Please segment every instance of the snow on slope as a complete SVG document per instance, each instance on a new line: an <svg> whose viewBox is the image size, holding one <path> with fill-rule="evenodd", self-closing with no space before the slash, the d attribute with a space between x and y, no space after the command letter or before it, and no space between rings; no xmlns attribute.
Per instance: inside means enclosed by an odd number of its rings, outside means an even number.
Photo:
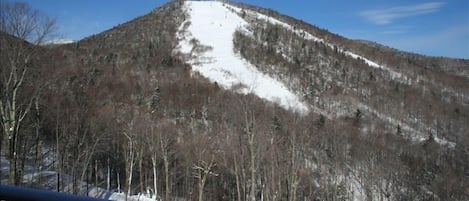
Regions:
<svg viewBox="0 0 469 201"><path fill-rule="evenodd" d="M73 43L76 41L69 39L56 39L48 41L47 40L44 44L48 45L50 44L57 45L68 44Z"/></svg>
<svg viewBox="0 0 469 201"><path fill-rule="evenodd" d="M295 28L292 26L279 20L254 11L244 10L244 12L254 16L258 19L262 20L275 25L278 25L292 32L299 36L303 36L305 40L310 40L320 42L325 44L329 47L333 49L335 48L333 44L329 43L322 39L317 37L306 31L301 29ZM338 48L338 51L341 52L350 57L361 60L369 66L374 68L378 68L387 71L391 76L391 78L399 81L406 84L411 84L412 80L408 78L404 75L376 62L373 61L362 56L344 49ZM422 142L427 139L426 135L423 133L414 129L402 122L398 121L393 118L380 113L377 111L367 106L362 104L357 104L362 108L367 109L365 110L371 112L387 122L392 124L396 126L399 125L404 129L411 131L411 132L415 134L409 137L414 141ZM442 145L454 148L455 143L435 136L435 141ZM243 9L230 5L226 5L226 7L235 12L239 14L243 13ZM327 116L329 118L331 118L331 115L329 115L325 112L317 108L312 107L313 110Z"/></svg>
<svg viewBox="0 0 469 201"><path fill-rule="evenodd" d="M222 2L208 1L185 1L185 8L190 17L181 27L178 35L179 41L179 51L183 53L191 56L189 61L192 65L192 70L199 73L210 80L217 83L226 89L231 89L237 87L242 87L237 91L244 94L253 93L260 97L269 101L274 102L287 109L291 109L301 113L307 113L309 109L303 102L282 83L260 72L251 64L245 60L238 54L234 52L233 35L237 29L244 29L248 24L240 17L235 13L227 8ZM202 52L196 50L196 46L193 39L196 39L201 45L211 47Z"/></svg>
<svg viewBox="0 0 469 201"><path fill-rule="evenodd" d="M288 24L276 19L262 14L257 12L251 11L244 11L250 14L257 16L257 19L263 20L272 24L281 26L295 34L299 36L303 36L307 40L311 40L316 42L321 42L334 49L334 44L328 43L322 39L317 37L306 31L301 29L296 29L292 26ZM385 66L378 64L378 63L359 55L344 49L338 48L338 51L343 53L346 55L351 57L355 59L360 59L364 61L368 65L371 67L378 68L389 72L393 78L400 78L404 75L391 69ZM237 13L241 13L242 9L229 5L228 6L229 8L236 11Z"/></svg>

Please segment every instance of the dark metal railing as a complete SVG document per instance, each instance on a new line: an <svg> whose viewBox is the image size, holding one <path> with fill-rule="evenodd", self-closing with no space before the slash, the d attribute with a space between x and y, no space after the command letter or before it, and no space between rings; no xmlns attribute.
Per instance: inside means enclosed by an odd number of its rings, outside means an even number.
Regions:
<svg viewBox="0 0 469 201"><path fill-rule="evenodd" d="M93 197L80 196L69 194L57 192L29 188L19 187L14 186L0 185L0 200L13 201L104 201L104 199L92 198Z"/></svg>

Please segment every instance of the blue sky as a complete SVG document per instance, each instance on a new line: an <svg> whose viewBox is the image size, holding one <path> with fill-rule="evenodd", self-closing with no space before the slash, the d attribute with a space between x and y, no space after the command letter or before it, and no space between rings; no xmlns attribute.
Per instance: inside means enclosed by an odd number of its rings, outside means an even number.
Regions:
<svg viewBox="0 0 469 201"><path fill-rule="evenodd" d="M237 0L245 3L273 9L281 13L289 15L351 39L365 39L403 50L433 56L443 56L469 59L469 1L463 0L358 0L351 1L343 0L310 0L296 1L274 0ZM22 0L37 9L57 19L60 30L61 38L78 40L92 34L96 34L145 14L169 1L166 0Z"/></svg>

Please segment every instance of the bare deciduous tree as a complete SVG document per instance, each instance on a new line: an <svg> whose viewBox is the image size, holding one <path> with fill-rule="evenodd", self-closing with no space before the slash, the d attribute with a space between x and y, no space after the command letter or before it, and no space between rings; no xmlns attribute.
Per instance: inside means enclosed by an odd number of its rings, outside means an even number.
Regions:
<svg viewBox="0 0 469 201"><path fill-rule="evenodd" d="M216 167L216 162L214 161L214 157L213 154L209 162L204 161L202 160L197 163L198 164L193 167L194 171L194 176L197 180L198 197L198 201L203 201L204 199L203 195L204 189L208 176L212 175L214 176L218 176L218 174L214 173L212 169Z"/></svg>
<svg viewBox="0 0 469 201"><path fill-rule="evenodd" d="M8 149L7 157L10 161L9 178L8 180L10 184L19 184L19 177L17 169L17 140L20 133L23 122L30 111L35 99L37 98L40 87L36 85L31 85L31 89L26 90L27 77L38 67L33 64L33 56L39 48L35 45L41 44L56 31L56 21L23 3L10 3L1 1L0 6L0 31L2 35L0 43L3 50L9 49L6 51L2 51L3 56L5 57L1 65L0 78L1 87L0 96L0 114L3 131L2 138L6 138ZM21 43L13 37L30 42L31 44Z"/></svg>
<svg viewBox="0 0 469 201"><path fill-rule="evenodd" d="M25 3L16 2L12 4L3 2L0 5L1 12L0 13L0 29L1 31L29 42L36 45L41 44L54 37L57 29L56 22L55 20L51 18L37 10L35 10Z"/></svg>

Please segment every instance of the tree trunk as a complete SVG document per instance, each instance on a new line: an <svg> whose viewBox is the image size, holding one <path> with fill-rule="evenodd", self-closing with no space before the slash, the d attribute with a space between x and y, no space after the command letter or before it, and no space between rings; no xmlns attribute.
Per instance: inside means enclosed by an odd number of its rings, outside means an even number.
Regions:
<svg viewBox="0 0 469 201"><path fill-rule="evenodd" d="M59 132L58 117L57 115L56 122L56 142L56 164L57 182L57 192L60 192L60 184L61 178L60 180L61 166L62 163L60 151Z"/></svg>
<svg viewBox="0 0 469 201"><path fill-rule="evenodd" d="M170 180L169 167L169 163L168 142L167 136L164 136L160 131L159 136L160 146L161 152L163 156L163 161L165 177L165 195L164 199L166 200L170 200L171 192Z"/></svg>
<svg viewBox="0 0 469 201"><path fill-rule="evenodd" d="M241 201L241 195L240 186L240 182L238 170L238 166L236 158L236 156L234 156L234 162L235 174L236 180L237 196L237 200L240 201Z"/></svg>
<svg viewBox="0 0 469 201"><path fill-rule="evenodd" d="M119 193L121 193L120 177L120 174L118 170L117 173L117 188Z"/></svg>
<svg viewBox="0 0 469 201"><path fill-rule="evenodd" d="M163 158L164 165L165 177L165 200L170 200L170 196L171 192L170 183L169 178L170 180L169 169L169 163L167 155L167 153L166 152Z"/></svg>
<svg viewBox="0 0 469 201"><path fill-rule="evenodd" d="M127 184L126 199L127 201L129 194L130 196L131 191L132 181L133 172L134 160L134 156L133 143L130 139L129 142L129 158L127 172Z"/></svg>
<svg viewBox="0 0 469 201"><path fill-rule="evenodd" d="M95 179L94 183L94 186L97 187L98 187L98 160L95 160L94 173L94 181Z"/></svg>
<svg viewBox="0 0 469 201"><path fill-rule="evenodd" d="M107 191L111 190L110 189L111 177L111 169L110 164L110 160L108 157L107 162Z"/></svg>
<svg viewBox="0 0 469 201"><path fill-rule="evenodd" d="M17 169L16 171L17 164L16 166L17 161L16 144L16 140L13 139L16 138L16 134L11 134L12 136L10 137L9 135L8 144L9 149L8 152L9 168L9 174L8 183L11 185L18 185L18 183L16 179L17 177Z"/></svg>
<svg viewBox="0 0 469 201"><path fill-rule="evenodd" d="M133 170L134 166L135 154L134 142L131 136L124 132L124 136L128 139L128 146L126 156L125 163L126 169L125 167L126 175L126 183L125 200L127 201L129 194L130 196L132 185ZM130 130L132 130L133 122L132 122L128 125L130 126Z"/></svg>
<svg viewBox="0 0 469 201"><path fill-rule="evenodd" d="M133 158L132 157L132 162L130 164L127 180L128 180L127 185L126 199L127 201L129 194L130 196L132 183L133 170L133 166L134 166L133 162Z"/></svg>
<svg viewBox="0 0 469 201"><path fill-rule="evenodd" d="M254 122L254 116L252 113L248 115L248 112L245 113L246 127L246 131L248 136L248 140L250 159L250 169L249 167L250 173L250 183L250 193L249 197L250 201L255 201L256 189L256 166L255 168L256 159L255 142L254 144L255 139L255 135L253 129L255 123Z"/></svg>
<svg viewBox="0 0 469 201"><path fill-rule="evenodd" d="M206 175L203 175L205 176L201 176L203 177L199 179L198 186L198 201L203 201L203 192L205 184L206 179Z"/></svg>
<svg viewBox="0 0 469 201"><path fill-rule="evenodd" d="M140 151L138 159L139 161L138 160L139 176L139 180L140 192L143 193L145 192L144 183L144 177L143 173L144 175L143 166L143 148ZM142 147L144 146L140 146Z"/></svg>
<svg viewBox="0 0 469 201"><path fill-rule="evenodd" d="M251 201L255 201L256 181L256 177L255 162L255 153L253 149L254 148L253 143L252 141L249 142L250 150L250 163L251 181L250 198Z"/></svg>
<svg viewBox="0 0 469 201"><path fill-rule="evenodd" d="M206 181L209 175L212 175L219 176L211 171L216 165L215 161L214 163L214 159L213 155L212 158L209 163L208 163L204 161L199 162L199 164L198 165L194 167L195 173L195 179L196 177L198 181L197 185L198 189L197 188L198 194L198 201L203 201L204 188L206 183Z"/></svg>
<svg viewBox="0 0 469 201"><path fill-rule="evenodd" d="M153 175L153 180L154 196L154 200L158 199L157 198L158 193L157 184L158 179L157 176L157 162L156 157L154 154L152 158Z"/></svg>

